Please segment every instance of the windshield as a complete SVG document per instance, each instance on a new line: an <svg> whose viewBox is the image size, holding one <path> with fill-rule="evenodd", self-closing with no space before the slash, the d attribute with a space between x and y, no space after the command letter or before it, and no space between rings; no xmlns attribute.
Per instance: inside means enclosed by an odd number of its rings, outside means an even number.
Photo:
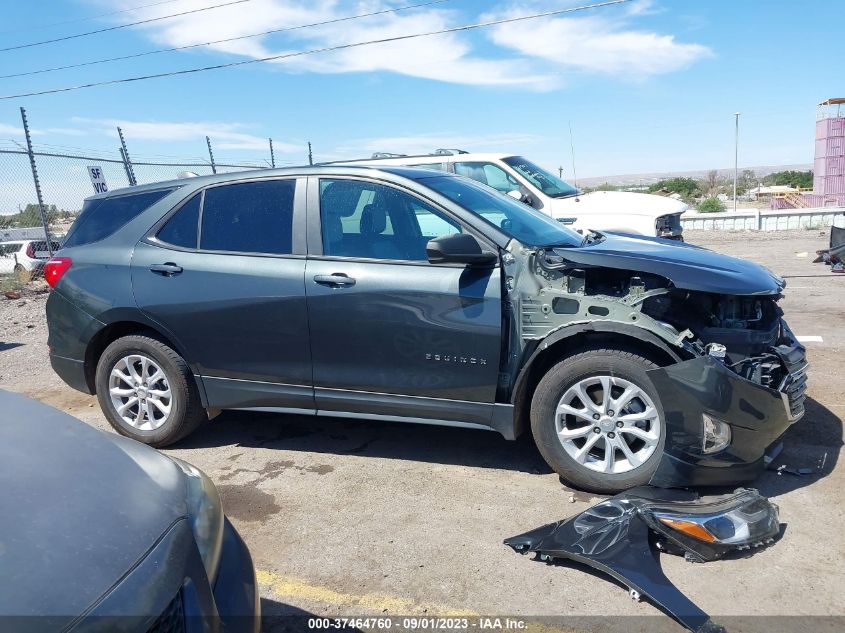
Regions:
<svg viewBox="0 0 845 633"><path fill-rule="evenodd" d="M581 235L542 213L508 196L468 178L449 176L441 176L424 179L424 184L503 231L507 235L528 246L580 246L583 239Z"/></svg>
<svg viewBox="0 0 845 633"><path fill-rule="evenodd" d="M546 195L553 198L560 198L575 195L579 192L576 188L530 161L520 156L514 156L502 159L504 163L510 166Z"/></svg>

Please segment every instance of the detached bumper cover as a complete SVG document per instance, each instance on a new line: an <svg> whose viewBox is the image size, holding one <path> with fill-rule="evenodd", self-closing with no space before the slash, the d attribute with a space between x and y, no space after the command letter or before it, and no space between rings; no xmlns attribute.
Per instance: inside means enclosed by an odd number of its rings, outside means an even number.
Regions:
<svg viewBox="0 0 845 633"><path fill-rule="evenodd" d="M705 356L648 372L661 397L666 421L666 440L663 458L651 480L651 485L666 487L696 485L734 485L753 481L763 470L766 451L791 425L803 416L806 384L804 348L796 343L793 347L780 346L777 350L783 364L784 377L780 380L779 389L773 389L745 379L714 358ZM732 440L727 448L715 454L707 454L702 451L703 413L731 425Z"/></svg>

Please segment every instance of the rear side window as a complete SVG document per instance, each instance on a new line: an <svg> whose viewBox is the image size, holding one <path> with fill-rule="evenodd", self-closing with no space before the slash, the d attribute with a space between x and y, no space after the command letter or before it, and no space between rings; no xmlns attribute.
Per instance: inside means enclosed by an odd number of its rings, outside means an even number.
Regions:
<svg viewBox="0 0 845 633"><path fill-rule="evenodd" d="M174 189L168 189L100 199L86 202L79 217L71 228L64 242L63 247L81 246L101 240L109 236L150 207Z"/></svg>
<svg viewBox="0 0 845 633"><path fill-rule="evenodd" d="M202 210L201 249L205 250L273 254L290 254L292 250L293 203L296 183L294 179L241 183L210 188L206 190Z"/></svg>
<svg viewBox="0 0 845 633"><path fill-rule="evenodd" d="M180 247L193 249L197 247L199 218L201 194L197 193L170 218L156 235L157 239L168 244Z"/></svg>

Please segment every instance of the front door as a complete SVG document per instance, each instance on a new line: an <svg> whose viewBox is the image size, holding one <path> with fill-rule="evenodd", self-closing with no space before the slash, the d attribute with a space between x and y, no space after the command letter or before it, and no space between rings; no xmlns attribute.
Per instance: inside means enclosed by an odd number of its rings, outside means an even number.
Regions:
<svg viewBox="0 0 845 633"><path fill-rule="evenodd" d="M297 180L288 178L236 183L211 187L189 199L149 238L137 244L132 261L132 284L139 307L171 337L202 382L211 408L276 407L314 409L304 283L305 264L303 231L294 231L294 210L298 205Z"/></svg>
<svg viewBox="0 0 845 633"><path fill-rule="evenodd" d="M480 423L489 422L497 384L501 336L501 291L500 268L477 269L455 265L432 265L426 260L425 244L434 237L465 230L457 220L408 192L387 185L359 179L323 178L311 190L319 193L309 197L309 214L318 219L320 241L310 247L305 276L317 409Z"/></svg>

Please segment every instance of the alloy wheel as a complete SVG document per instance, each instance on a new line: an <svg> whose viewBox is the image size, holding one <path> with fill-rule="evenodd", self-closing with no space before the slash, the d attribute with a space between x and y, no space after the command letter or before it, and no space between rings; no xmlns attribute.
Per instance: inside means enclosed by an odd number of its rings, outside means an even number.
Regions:
<svg viewBox="0 0 845 633"><path fill-rule="evenodd" d="M173 404L170 386L163 371L156 361L142 354L132 354L119 359L112 368L109 378L109 393L113 407L122 420L138 430L149 431L158 429L169 419Z"/></svg>
<svg viewBox="0 0 845 633"><path fill-rule="evenodd" d="M608 474L617 474L629 472L643 465L657 449L662 431L662 422L654 402L642 388L630 381L615 376L599 375L583 379L568 388L558 402L555 415L555 428L558 438L566 452L579 464L593 471Z"/></svg>

